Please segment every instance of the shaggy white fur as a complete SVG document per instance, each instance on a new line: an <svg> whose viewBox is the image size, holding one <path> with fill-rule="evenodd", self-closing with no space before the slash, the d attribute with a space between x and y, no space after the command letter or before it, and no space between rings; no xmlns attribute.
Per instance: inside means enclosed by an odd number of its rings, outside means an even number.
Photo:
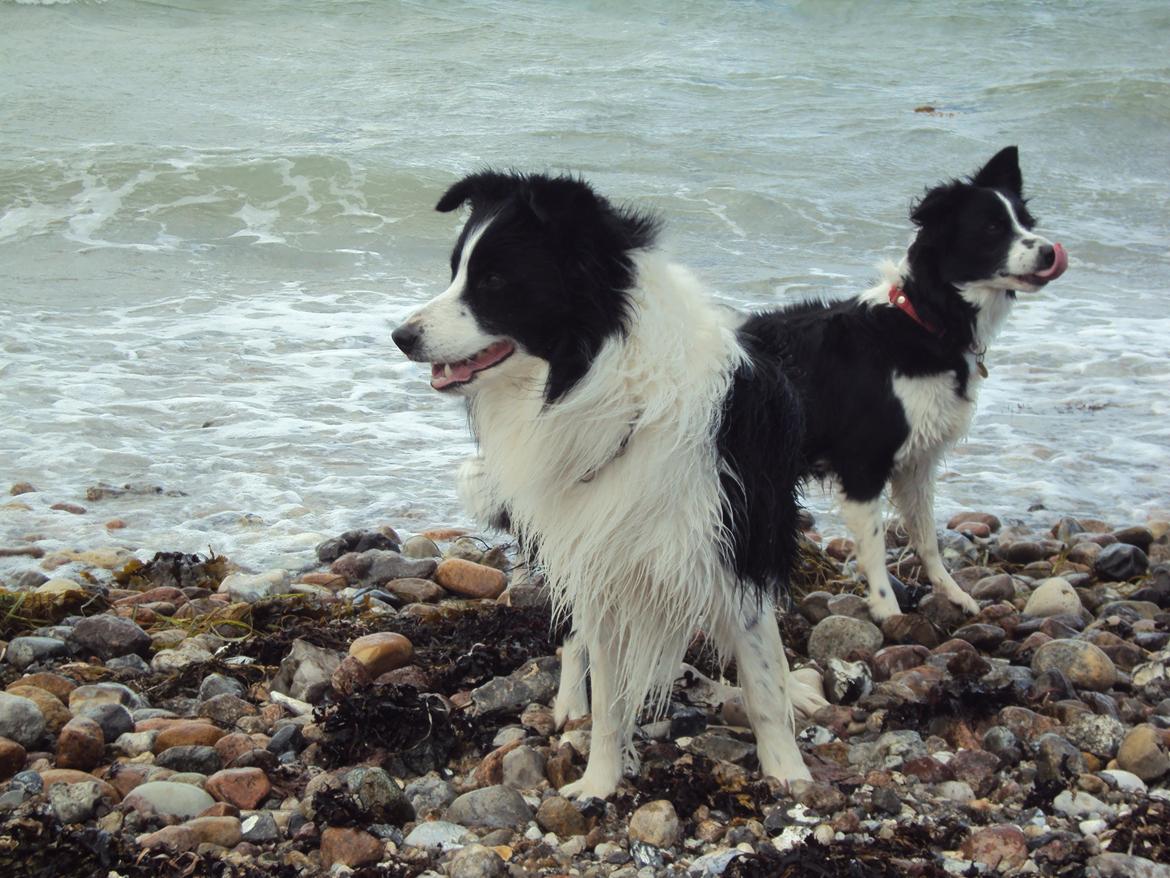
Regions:
<svg viewBox="0 0 1170 878"><path fill-rule="evenodd" d="M557 613L570 614L582 644L567 648L571 692L583 692L584 656L591 660L593 726L588 764L583 778L561 791L568 795L609 796L632 754L632 731L645 702L662 707L696 628L709 631L722 659L736 658L764 772L785 780L810 777L795 743L787 665L771 605L737 582L724 564L724 498L716 442L720 414L734 374L747 358L735 335L736 315L713 304L694 276L656 251L635 252L636 284L630 292L629 332L606 341L580 383L553 405L544 400L548 363L521 351L477 377L467 394L472 425L481 453L464 464L458 478L460 495L471 512L485 518L505 503L513 525L525 537L546 575ZM434 321L426 306L411 319L445 336L459 333L460 320ZM472 332L463 350L483 344ZM448 311L445 293L433 304ZM802 705L816 698L802 691Z"/></svg>

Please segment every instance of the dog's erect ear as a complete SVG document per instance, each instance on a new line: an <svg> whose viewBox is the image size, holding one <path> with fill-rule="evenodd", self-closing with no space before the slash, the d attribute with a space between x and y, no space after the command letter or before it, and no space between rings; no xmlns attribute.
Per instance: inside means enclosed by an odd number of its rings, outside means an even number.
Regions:
<svg viewBox="0 0 1170 878"><path fill-rule="evenodd" d="M958 195L958 183L938 186L930 190L911 207L910 220L917 226L923 227L931 224L932 220L942 215L950 209Z"/></svg>
<svg viewBox="0 0 1170 878"><path fill-rule="evenodd" d="M977 186L1002 190L1022 196L1022 176L1019 166L1017 146L1009 146L1001 150L973 175L971 182Z"/></svg>
<svg viewBox="0 0 1170 878"><path fill-rule="evenodd" d="M451 212L466 202L470 202L474 210L486 204L503 200L525 185L524 179L518 175L491 171L484 171L479 173L468 175L451 186L438 201L435 209L440 212Z"/></svg>

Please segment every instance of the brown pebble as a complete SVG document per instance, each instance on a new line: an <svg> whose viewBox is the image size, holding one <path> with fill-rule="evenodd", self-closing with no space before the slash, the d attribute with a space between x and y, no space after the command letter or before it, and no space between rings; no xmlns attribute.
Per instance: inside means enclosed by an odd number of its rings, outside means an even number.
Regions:
<svg viewBox="0 0 1170 878"><path fill-rule="evenodd" d="M378 632L362 636L353 641L349 648L349 655L355 658L363 664L372 678L408 664L413 654L413 646L408 638L393 632Z"/></svg>
<svg viewBox="0 0 1170 878"><path fill-rule="evenodd" d="M155 741L153 753L158 754L174 746L197 745L214 746L216 742L228 733L208 722L187 721L162 729Z"/></svg>
<svg viewBox="0 0 1170 878"><path fill-rule="evenodd" d="M100 763L104 754L105 742L101 726L94 720L84 717L73 717L63 726L57 740L56 761L57 768L71 768L88 771Z"/></svg>
<svg viewBox="0 0 1170 878"><path fill-rule="evenodd" d="M68 703L69 694L77 685L63 675L49 672L38 672L21 677L8 687L9 691L16 685L31 686L42 689L49 692L55 696L64 704Z"/></svg>
<svg viewBox="0 0 1170 878"><path fill-rule="evenodd" d="M34 702L44 717L46 730L53 735L57 734L72 717L68 708L54 695L44 689L35 686L21 685L19 680L13 685L9 686L6 691L11 694L26 698Z"/></svg>
<svg viewBox="0 0 1170 878"><path fill-rule="evenodd" d="M507 576L501 571L488 566L457 558L450 558L441 562L435 572L435 580L447 590L466 597L495 599L502 593L507 583Z"/></svg>
<svg viewBox="0 0 1170 878"><path fill-rule="evenodd" d="M965 858L992 868L1003 870L1019 867L1027 860L1028 854L1027 840L1022 830L1015 825L997 825L980 828L973 831L963 843L960 849Z"/></svg>
<svg viewBox="0 0 1170 878"><path fill-rule="evenodd" d="M345 696L349 696L370 686L373 680L365 665L352 655L348 655L341 662L331 675L331 684L338 693Z"/></svg>
<svg viewBox="0 0 1170 878"><path fill-rule="evenodd" d="M0 737L0 781L6 780L16 773L24 769L27 753L24 747L16 742L4 737Z"/></svg>
<svg viewBox="0 0 1170 878"><path fill-rule="evenodd" d="M86 508L79 505L65 502L61 502L50 505L50 509L59 511L63 511L77 515L85 514L87 512Z"/></svg>
<svg viewBox="0 0 1170 878"><path fill-rule="evenodd" d="M331 869L333 865L338 863L352 867L376 863L382 858L384 851L383 843L370 834L358 829L335 827L328 827L321 832L320 850L322 865L325 869Z"/></svg>
<svg viewBox="0 0 1170 878"><path fill-rule="evenodd" d="M116 530L123 529L128 526L124 519L116 518L110 520L105 523L105 527L110 530Z"/></svg>
<svg viewBox="0 0 1170 878"><path fill-rule="evenodd" d="M205 783L205 790L219 801L229 803L241 809L248 810L257 808L271 792L271 783L262 769L253 768L234 768L221 770L210 776Z"/></svg>

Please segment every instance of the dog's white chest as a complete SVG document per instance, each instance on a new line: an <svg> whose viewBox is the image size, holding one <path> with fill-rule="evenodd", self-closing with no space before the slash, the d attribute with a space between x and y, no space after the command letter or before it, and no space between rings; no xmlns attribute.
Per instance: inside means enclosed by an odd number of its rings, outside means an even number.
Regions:
<svg viewBox="0 0 1170 878"><path fill-rule="evenodd" d="M955 373L948 373L918 377L895 376L893 382L894 393L901 403L909 426L909 435L897 453L898 461L924 454L937 454L953 445L967 432L974 413L974 392L977 379L973 374L968 384L968 397L959 395Z"/></svg>

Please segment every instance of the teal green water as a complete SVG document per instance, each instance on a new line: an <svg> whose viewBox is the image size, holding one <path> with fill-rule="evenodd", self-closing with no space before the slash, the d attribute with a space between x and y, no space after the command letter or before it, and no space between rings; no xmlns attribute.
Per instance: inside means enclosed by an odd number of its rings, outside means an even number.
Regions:
<svg viewBox="0 0 1170 878"><path fill-rule="evenodd" d="M810 294L846 295L870 284L876 260L897 256L908 240L907 205L928 184L970 171L1002 145L1019 143L1034 214L1071 252L1071 270L1047 292L1023 298L989 360L992 371L970 439L946 461L938 514L970 504L1040 522L1064 513L1094 513L1125 522L1170 507L1169 289L1170 285L1170 7L1161 2L675 3L130 2L0 3L0 480L34 482L27 509L0 509L0 545L39 535L43 547L111 542L101 522L117 514L130 524L115 539L134 547L226 551L251 564L296 563L319 532L385 521L407 528L461 518L450 482L452 462L469 447L459 406L431 394L419 369L401 361L389 342L388 326L446 284L446 257L458 221L430 210L441 190L460 174L487 165L581 172L609 196L659 210L667 220L667 244L733 305L763 306ZM47 508L100 481L160 484L186 497L126 497L74 517ZM823 513L830 503L815 489L809 502Z"/></svg>

